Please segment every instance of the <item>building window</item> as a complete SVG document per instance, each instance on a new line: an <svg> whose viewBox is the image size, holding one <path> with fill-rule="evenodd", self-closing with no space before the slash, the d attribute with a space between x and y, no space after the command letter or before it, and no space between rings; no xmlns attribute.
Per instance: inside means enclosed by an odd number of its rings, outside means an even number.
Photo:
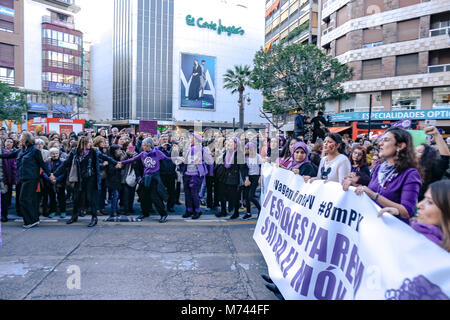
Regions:
<svg viewBox="0 0 450 320"><path fill-rule="evenodd" d="M14 85L14 80L15 82L14 75L14 69L2 67L0 67L0 82L3 82L9 84Z"/></svg>
<svg viewBox="0 0 450 320"><path fill-rule="evenodd" d="M420 0L399 0L399 6L400 8L412 5L418 4L422 1Z"/></svg>
<svg viewBox="0 0 450 320"><path fill-rule="evenodd" d="M396 76L402 76L407 75L418 74L418 53L414 53L416 54L412 54L397 56L396 59Z"/></svg>
<svg viewBox="0 0 450 320"><path fill-rule="evenodd" d="M338 27L342 25L349 20L348 13L347 5L345 5L337 11L336 18L336 27Z"/></svg>
<svg viewBox="0 0 450 320"><path fill-rule="evenodd" d="M392 111L403 110L410 110L421 109L421 89L415 89L413 90L398 90L392 91Z"/></svg>
<svg viewBox="0 0 450 320"><path fill-rule="evenodd" d="M370 79L379 78L383 77L382 72L382 59L380 58L378 59L374 59L362 61L362 78L363 80Z"/></svg>
<svg viewBox="0 0 450 320"><path fill-rule="evenodd" d="M372 47L374 46L383 44L383 35L382 28L380 27L373 27L375 28L371 28L365 29L363 31L363 36L364 46L367 47Z"/></svg>
<svg viewBox="0 0 450 320"><path fill-rule="evenodd" d="M336 45L336 56L340 55L348 51L348 45L347 41L346 36L345 36L338 38L335 43Z"/></svg>
<svg viewBox="0 0 450 320"><path fill-rule="evenodd" d="M433 108L439 109L440 108L449 108L450 106L450 87L436 87L438 88L433 88Z"/></svg>
<svg viewBox="0 0 450 320"><path fill-rule="evenodd" d="M351 112L368 112L370 109L370 97L372 94L372 110L375 111L379 110L384 109L381 98L381 92L375 92L371 93L352 94L348 100L341 99L340 104L340 108L342 113Z"/></svg>
<svg viewBox="0 0 450 320"><path fill-rule="evenodd" d="M405 21L398 22L397 27L397 36L398 42L419 39L419 27L420 19L416 18L418 19L413 19Z"/></svg>

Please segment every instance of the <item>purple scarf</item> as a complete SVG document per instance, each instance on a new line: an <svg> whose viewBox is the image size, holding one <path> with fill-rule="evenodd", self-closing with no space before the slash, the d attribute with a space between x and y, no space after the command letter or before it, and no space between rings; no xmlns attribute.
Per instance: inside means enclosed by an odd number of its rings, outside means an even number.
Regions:
<svg viewBox="0 0 450 320"><path fill-rule="evenodd" d="M289 170L295 169L299 169L303 164L308 163L310 162L309 157L309 152L307 147L305 143L303 142L298 142L293 146L293 150L291 156L292 161L287 168ZM306 155L304 160L300 162L297 162L294 155L296 150L300 148L303 149Z"/></svg>
<svg viewBox="0 0 450 320"><path fill-rule="evenodd" d="M417 232L422 234L430 240L434 242L439 245L441 245L443 238L443 234L439 227L432 225L427 225L414 220L410 222L410 226Z"/></svg>

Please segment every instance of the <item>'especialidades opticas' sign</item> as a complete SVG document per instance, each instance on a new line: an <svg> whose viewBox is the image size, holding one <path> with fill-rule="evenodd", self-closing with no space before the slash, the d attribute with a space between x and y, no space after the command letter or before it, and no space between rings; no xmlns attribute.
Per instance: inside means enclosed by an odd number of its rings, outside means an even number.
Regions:
<svg viewBox="0 0 450 320"><path fill-rule="evenodd" d="M450 119L450 108L446 108L444 109L432 109L416 110L394 111L382 111L372 112L372 120L398 120L409 119L416 120L439 119ZM344 113L336 114L332 115L332 122L349 121L365 121L369 120L369 112L350 112L348 113Z"/></svg>
<svg viewBox="0 0 450 320"><path fill-rule="evenodd" d="M219 35L223 33L221 32L228 34L228 36L230 36L234 34L238 34L242 36L246 33L245 32L241 27L232 26L228 26L228 27L223 25L221 20L220 18L218 23L204 21L204 18L201 17L196 19L196 18L190 15L186 15L186 24L190 26L196 26L200 28L204 28L216 31Z"/></svg>

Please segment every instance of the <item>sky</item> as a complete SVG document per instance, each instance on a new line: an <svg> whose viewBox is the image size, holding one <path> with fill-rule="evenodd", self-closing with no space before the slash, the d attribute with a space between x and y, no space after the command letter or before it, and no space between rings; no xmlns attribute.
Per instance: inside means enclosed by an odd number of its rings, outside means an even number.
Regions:
<svg viewBox="0 0 450 320"><path fill-rule="evenodd" d="M113 10L110 10L113 8L114 0L76 0L76 4L82 9L76 16L75 24L77 29L84 33L84 39L88 41L92 41L94 43L98 40L108 24L101 23L103 19L112 19Z"/></svg>

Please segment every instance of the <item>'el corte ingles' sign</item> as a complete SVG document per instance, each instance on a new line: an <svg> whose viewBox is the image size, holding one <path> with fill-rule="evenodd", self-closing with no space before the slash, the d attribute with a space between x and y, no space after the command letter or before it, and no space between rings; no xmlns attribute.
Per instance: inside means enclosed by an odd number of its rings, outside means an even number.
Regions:
<svg viewBox="0 0 450 320"><path fill-rule="evenodd" d="M186 15L186 24L190 26L196 26L200 28L205 28L216 31L219 35L223 33L229 34L227 35L230 36L234 34L238 34L242 36L246 33L245 32L242 28L243 27L228 26L228 27L223 25L221 20L220 18L218 23L204 21L204 18L201 17L196 19L196 18L190 15Z"/></svg>

